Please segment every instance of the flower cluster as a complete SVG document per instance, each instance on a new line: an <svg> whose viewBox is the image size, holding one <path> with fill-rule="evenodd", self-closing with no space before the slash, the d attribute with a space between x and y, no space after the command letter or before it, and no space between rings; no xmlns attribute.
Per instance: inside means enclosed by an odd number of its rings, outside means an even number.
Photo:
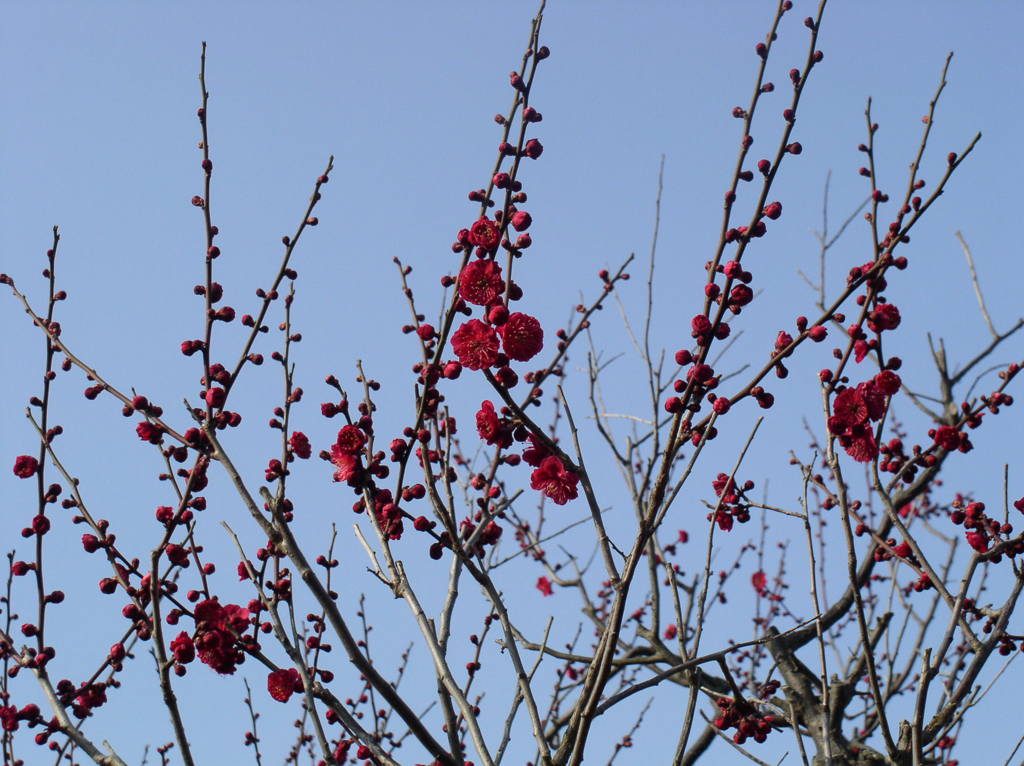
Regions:
<svg viewBox="0 0 1024 766"><path fill-rule="evenodd" d="M879 450L872 423L881 420L887 410L887 399L898 391L901 384L899 376L890 370L883 370L871 380L863 382L856 386L843 389L834 399L830 416L827 423L829 432L838 438L840 444L857 462L870 462L878 456Z"/></svg>
<svg viewBox="0 0 1024 766"><path fill-rule="evenodd" d="M735 700L727 697L719 697L716 701L720 713L714 720L715 727L723 731L732 728L737 730L732 738L735 743L742 744L749 738L753 738L757 743L763 743L773 728L775 717L771 715L761 716L752 704L742 699Z"/></svg>
<svg viewBox="0 0 1024 766"><path fill-rule="evenodd" d="M194 610L196 629L194 636L190 637L185 633L180 634L171 644L172 653L178 663L185 664L192 661L197 655L202 662L221 674L229 675L234 673L237 665L243 663L245 655L239 640L250 624L250 613L248 609L233 604L221 605L216 599L208 599L198 603Z"/></svg>
<svg viewBox="0 0 1024 766"><path fill-rule="evenodd" d="M712 483L713 490L720 499L717 510L714 515L714 521L722 531L731 531L735 522L745 523L750 520L749 506L745 494L754 488L754 482L747 480L741 487L737 486L734 480L724 473L719 473ZM708 521L712 520L712 514L707 514Z"/></svg>

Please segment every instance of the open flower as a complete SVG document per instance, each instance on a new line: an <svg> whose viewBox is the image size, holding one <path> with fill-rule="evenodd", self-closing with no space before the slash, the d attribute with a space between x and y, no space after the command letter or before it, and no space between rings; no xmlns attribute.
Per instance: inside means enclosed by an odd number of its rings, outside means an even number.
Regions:
<svg viewBox="0 0 1024 766"><path fill-rule="evenodd" d="M497 358L499 345L499 340L495 330L479 320L470 320L462 325L452 336L452 348L458 356L461 364L465 367L472 370L479 370L491 366Z"/></svg>
<svg viewBox="0 0 1024 766"><path fill-rule="evenodd" d="M472 225L469 231L469 240L471 244L485 249L490 250L497 248L500 240L500 232L496 222L486 218L481 218Z"/></svg>
<svg viewBox="0 0 1024 766"><path fill-rule="evenodd" d="M280 702L287 702L294 693L301 693L303 689L302 679L298 671L294 668L283 668L269 674L267 681L268 691L273 699Z"/></svg>
<svg viewBox="0 0 1024 766"><path fill-rule="evenodd" d="M541 351L543 347L543 330L537 318L518 312L510 315L507 321L500 329L504 351L509 357L518 361L527 361Z"/></svg>
<svg viewBox="0 0 1024 766"><path fill-rule="evenodd" d="M556 456L552 455L544 459L538 468L531 473L531 488L540 491L559 505L563 505L578 496L577 485L580 479L575 473L566 470L561 460Z"/></svg>
<svg viewBox="0 0 1024 766"><path fill-rule="evenodd" d="M501 275L501 268L492 260L485 259L474 261L466 265L459 276L458 287L460 297L467 302L475 305L486 306L496 301L504 293L505 283Z"/></svg>

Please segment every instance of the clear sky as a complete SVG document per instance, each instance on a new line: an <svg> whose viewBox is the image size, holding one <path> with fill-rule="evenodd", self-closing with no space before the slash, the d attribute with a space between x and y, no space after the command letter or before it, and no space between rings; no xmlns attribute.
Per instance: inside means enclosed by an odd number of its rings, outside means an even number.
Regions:
<svg viewBox="0 0 1024 766"><path fill-rule="evenodd" d="M280 236L295 229L313 182L333 153L336 167L318 212L321 222L299 248L295 323L305 338L296 351L299 381L308 394L299 416L318 449L329 444L337 424L318 417L328 372L350 383L360 358L399 414L381 416L392 429L406 424L415 345L398 331L409 319L391 258L414 265L412 283L429 314L439 305L438 277L456 267L448 245L477 212L465 193L486 183L499 136L491 117L511 103L506 74L519 64L535 3L506 3L454 2L142 3L6 2L0 44L5 119L0 126L0 266L43 308L41 270L54 223L62 227L59 285L71 293L59 316L70 346L125 390L133 386L179 416L182 396L196 397L198 365L176 352L181 340L199 336L202 315L191 286L202 281L203 230L191 197L201 192L197 79L200 41L207 41L216 221L222 231L218 277L239 314L253 309L252 290L269 280L280 256ZM1018 1L832 1L819 40L825 56L805 94L795 135L805 150L785 167L775 190L786 211L757 249L754 286L765 291L730 358L740 368L746 349L758 363L797 314L810 313L815 297L796 272L816 273L824 180L831 169L831 225L859 205L869 188L858 175L866 99L873 96L882 186L901 190L945 56L956 51L921 174L930 182L979 130L984 138L912 239L910 268L889 295L904 311L900 353L913 386L933 386L925 334L945 338L951 358L963 360L986 336L954 231L970 241L994 322L1003 330L1018 316L1024 275L1018 239L1021 125L1019 38L1024 8ZM533 94L545 155L525 169L535 244L519 273L531 311L555 329L580 298L598 289L597 270L649 251L659 157L666 155L655 339L671 352L687 343L739 138L731 108L748 102L757 60L752 49L768 28L772 3L752 0L632 2L551 0L541 36L553 54L541 67ZM166 502L154 462L110 398L86 403L81 374L61 377L54 416L68 431L61 448L102 515L143 555L155 532L152 509ZM83 637L60 648L59 661L93 663L121 627L116 598L98 602L94 582L107 573L77 548L78 529L65 522L53 533L52 579L91 607L69 602L55 618ZM793 364L792 387L782 387L746 471L779 504L795 499L788 449L806 452L802 405L828 352L818 347ZM11 297L0 296L4 373L0 378L0 465L36 448L22 408L37 388L43 344ZM182 683L192 737L207 764L243 761L241 678L219 679L196 667ZM352 581L385 613L388 597L360 578L366 562L350 531L349 499L313 460L299 504L312 531L336 520ZM984 430L947 485L1001 498L1002 464L1019 450L1020 414L1012 409ZM131 694L128 683L94 725L136 763L143 745L172 739L160 708ZM248 423L238 443L255 483L273 443L265 427L281 383L266 367L238 391ZM628 412L642 374L616 311L609 307L594 332L605 355L626 354L609 372L610 408ZM797 0L768 73L784 94L788 69L801 63L806 32L800 22L818 3ZM19 484L3 469L3 549L23 544L15 531L29 521L30 482ZM865 228L858 220L833 251L832 280L869 258ZM723 615L707 647L750 637L749 604L737 598L737 614ZM671 715L639 730L633 755L660 764ZM408 625L378 617L376 636L384 667L407 645ZM755 133L754 158L775 147L784 96L777 92ZM267 727L291 721L263 692L264 674L247 665ZM208 548L220 551L225 592L234 588L231 548L211 523ZM738 417L736 431L706 467L710 475L730 465L747 420ZM483 390L467 381L453 412L468 425ZM244 526L240 509L222 486L215 512ZM628 311L642 310L643 280L636 278L622 297ZM556 594L562 614L566 633L577 625L571 594ZM281 758L291 741L289 733L263 739L273 761ZM601 742L608 746L632 724L619 718ZM488 701L496 716L510 693L502 688ZM530 591L509 598L535 608L539 595ZM711 492L704 482L687 501L691 506ZM145 657L134 680L152 681ZM996 736L1003 758L1013 744ZM1022 356L1020 340L1004 360Z"/></svg>

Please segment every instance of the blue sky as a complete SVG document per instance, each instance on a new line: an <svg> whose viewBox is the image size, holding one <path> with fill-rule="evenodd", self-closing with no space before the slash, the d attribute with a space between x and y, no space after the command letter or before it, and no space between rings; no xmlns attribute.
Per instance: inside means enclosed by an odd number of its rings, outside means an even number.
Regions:
<svg viewBox="0 0 1024 766"><path fill-rule="evenodd" d="M190 198L201 191L197 76L200 41L207 40L216 219L224 256L216 262L229 304L251 312L253 289L269 279L280 255L280 236L294 230L313 182L333 153L336 167L318 211L321 223L300 246L295 323L305 336L295 353L305 398L301 427L323 447L337 426L317 414L328 372L351 382L354 359L361 359L400 414L381 416L394 429L405 423L415 346L398 331L408 318L391 258L413 264L412 284L427 313L437 312L440 275L456 267L448 244L476 214L465 193L486 183L499 133L490 117L510 104L507 74L520 60L534 3L42 3L6 3L0 53L7 118L1 126L0 266L41 306L43 257L54 223L63 231L58 281L71 295L60 314L68 344L124 389L134 386L171 411L198 391L196 362L176 353L180 340L197 336L202 316L190 288L202 279L203 227ZM968 238L996 326L1003 330L1017 317L1024 270L1015 236L1021 167L1018 38L1024 11L1018 2L836 2L827 10L819 47L826 53L805 94L795 135L805 149L784 168L774 191L786 210L755 253L755 286L764 290L733 353L738 368L746 350L758 360L815 298L796 271L815 272L824 180L830 169L832 226L867 195L856 145L864 140L864 101L872 96L883 187L902 189L944 58L956 51L921 175L931 181L978 130L985 136L912 240L911 267L891 290L906 319L899 342L905 377L924 388L933 382L925 333L945 339L952 358L963 358L986 336L954 231ZM687 341L740 133L730 109L747 101L772 3L741 0L714 3L553 0L541 36L551 49L533 92L545 154L525 170L535 245L519 272L530 309L554 329L580 299L598 289L597 271L649 250L659 158L666 156L654 339L671 352ZM61 378L54 416L67 430L62 449L120 535L144 551L154 532L152 508L163 503L152 454L142 449L110 399L85 403L81 374ZM816 347L799 359L752 454L749 473L780 504L794 498L787 449L806 450L800 416L828 351ZM34 448L22 405L36 391L42 344L12 298L0 299L6 370L0 381L2 463ZM196 699L191 730L208 763L241 756L241 684L192 671L182 689ZM1001 496L1002 465L1016 449L1020 415L1011 409L977 435L978 449L951 474L948 487ZM810 2L799 0L783 29L768 75L780 87L755 132L754 158L775 148L788 69L802 60ZM349 498L332 486L321 464L304 466L310 532L336 520L354 579L366 567L350 532ZM238 391L249 419L239 442L254 480L272 444L264 427L281 385L266 367ZM613 306L594 331L601 352L626 355L609 369L610 407L629 410L640 369ZM53 580L93 603L102 564L76 551L78 530L65 523L54 532ZM171 738L160 709L137 701L138 727L117 734L128 758ZM868 259L864 225L858 220L833 251L832 279ZM113 643L100 618L75 601L56 617L103 647ZM27 523L28 483L15 484L8 470L3 478L7 530ZM391 658L405 647L405 628L389 630L387 617L377 632L382 654ZM706 468L712 474L730 464L745 421L739 424ZM466 380L455 413L469 424L483 390ZM663 754L657 732L671 717L638 732L636 753ZM640 264L622 302L635 318L644 306ZM749 621L722 620L714 646L729 636L750 637ZM84 639L60 648L62 659L93 661L92 646ZM264 726L291 720L263 696ZM217 513L242 521L223 487ZM210 548L231 561L230 547L211 530ZM536 607L533 592L509 598ZM210 721L226 704L230 723ZM267 737L269 751L280 757L283 744ZM149 681L145 657L135 680ZM607 745L628 727L610 729ZM233 567L222 565L227 590Z"/></svg>

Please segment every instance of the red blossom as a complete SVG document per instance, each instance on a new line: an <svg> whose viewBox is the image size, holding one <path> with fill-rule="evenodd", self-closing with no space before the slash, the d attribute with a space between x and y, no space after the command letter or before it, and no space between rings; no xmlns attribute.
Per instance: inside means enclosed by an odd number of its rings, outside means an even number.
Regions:
<svg viewBox="0 0 1024 766"><path fill-rule="evenodd" d="M497 248L500 240L500 230L495 222L486 218L481 218L472 225L469 231L469 242L473 245L489 250Z"/></svg>
<svg viewBox="0 0 1024 766"><path fill-rule="evenodd" d="M868 424L851 428L847 433L840 436L840 443L851 457L858 462L869 462L879 455L878 447L873 432Z"/></svg>
<svg viewBox="0 0 1024 766"><path fill-rule="evenodd" d="M543 330L537 318L518 312L510 315L507 321L500 329L504 351L511 358L518 361L527 361L541 351L543 347Z"/></svg>
<svg viewBox="0 0 1024 766"><path fill-rule="evenodd" d="M294 454L302 459L308 459L311 455L311 446L306 434L295 430L292 434L289 440L289 444Z"/></svg>
<svg viewBox="0 0 1024 766"><path fill-rule="evenodd" d="M857 426L865 422L868 418L868 407L861 392L856 388L849 387L838 394L833 402L833 415L829 423L829 429L834 433L839 433L842 429Z"/></svg>
<svg viewBox="0 0 1024 766"><path fill-rule="evenodd" d="M523 460L529 465L535 468L540 466L544 459L548 457L551 453L549 449L534 434L530 434L528 438L531 446L524 451L522 455Z"/></svg>
<svg viewBox="0 0 1024 766"><path fill-rule="evenodd" d="M766 574L761 569L751 576L751 583L754 589L759 593L765 592L767 581Z"/></svg>
<svg viewBox="0 0 1024 766"><path fill-rule="evenodd" d="M968 544L975 550L980 553L984 553L988 551L989 547L989 539L987 534L983 531L967 531L966 536Z"/></svg>
<svg viewBox="0 0 1024 766"><path fill-rule="evenodd" d="M491 366L497 358L499 346L499 340L495 330L479 320L474 319L463 324L452 336L452 348L458 356L461 364L465 367L472 370L479 370Z"/></svg>
<svg viewBox="0 0 1024 766"><path fill-rule="evenodd" d="M143 421L138 424L136 428L136 432L140 439L148 442L152 444L157 444L161 441L162 435L162 428L147 421Z"/></svg>
<svg viewBox="0 0 1024 766"><path fill-rule="evenodd" d="M193 661L196 655L195 648L192 638L189 634L183 631L174 639L170 642L170 648L176 662L183 664L187 664Z"/></svg>
<svg viewBox="0 0 1024 766"><path fill-rule="evenodd" d="M504 448L511 446L512 442L512 434L510 430L499 418L492 402L484 400L476 416L477 433L490 445L498 445Z"/></svg>
<svg viewBox="0 0 1024 766"><path fill-rule="evenodd" d="M895 329L901 322L901 317L898 308L892 304L887 303L877 305L875 309L870 313L868 324L869 328L875 332L880 332Z"/></svg>
<svg viewBox="0 0 1024 766"><path fill-rule="evenodd" d="M298 671L294 668L282 668L269 674L267 680L268 691L273 699L280 702L287 702L294 693L300 693L304 690L302 680Z"/></svg>
<svg viewBox="0 0 1024 766"><path fill-rule="evenodd" d="M362 431L358 427L351 425L345 425L338 433L336 443L337 450L342 453L351 455L357 453L362 449L366 442L366 438Z"/></svg>
<svg viewBox="0 0 1024 766"><path fill-rule="evenodd" d="M566 470L561 460L556 456L552 455L544 459L538 468L531 473L531 488L540 491L559 505L563 505L578 496L577 484L580 478L574 473Z"/></svg>
<svg viewBox="0 0 1024 766"><path fill-rule="evenodd" d="M334 481L339 482L343 481L348 482L358 479L361 474L361 463L358 456L342 451L337 444L332 446L331 457L331 461L337 469L333 475Z"/></svg>
<svg viewBox="0 0 1024 766"><path fill-rule="evenodd" d="M250 615L249 610L233 604L222 605L214 599L208 599L196 605L194 613L197 626L194 642L196 653L202 662L221 674L228 675L234 673L237 665L245 659L237 638L248 628Z"/></svg>
<svg viewBox="0 0 1024 766"><path fill-rule="evenodd" d="M547 578L542 576L537 580L536 587L545 597L553 595L553 590L551 582Z"/></svg>
<svg viewBox="0 0 1024 766"><path fill-rule="evenodd" d="M885 412L885 394L872 380L861 383L857 387L857 391L861 395L866 406L869 418L874 421L881 419Z"/></svg>
<svg viewBox="0 0 1024 766"><path fill-rule="evenodd" d="M30 478L38 471L39 465L38 461L35 457L27 455L21 455L15 458L13 469L14 474L20 478Z"/></svg>
<svg viewBox="0 0 1024 766"><path fill-rule="evenodd" d="M934 442L947 451L951 451L959 448L960 444L960 433L956 428L949 426L943 426L936 430Z"/></svg>
<svg viewBox="0 0 1024 766"><path fill-rule="evenodd" d="M504 293L505 283L501 275L501 268L493 260L486 259L470 262L462 271L459 277L458 288L460 297L467 302L475 305L486 306L496 301Z"/></svg>
<svg viewBox="0 0 1024 766"><path fill-rule="evenodd" d="M901 379L897 374L889 370L884 370L875 376L874 381L877 387L885 394L891 396L895 394L899 391L901 384Z"/></svg>

